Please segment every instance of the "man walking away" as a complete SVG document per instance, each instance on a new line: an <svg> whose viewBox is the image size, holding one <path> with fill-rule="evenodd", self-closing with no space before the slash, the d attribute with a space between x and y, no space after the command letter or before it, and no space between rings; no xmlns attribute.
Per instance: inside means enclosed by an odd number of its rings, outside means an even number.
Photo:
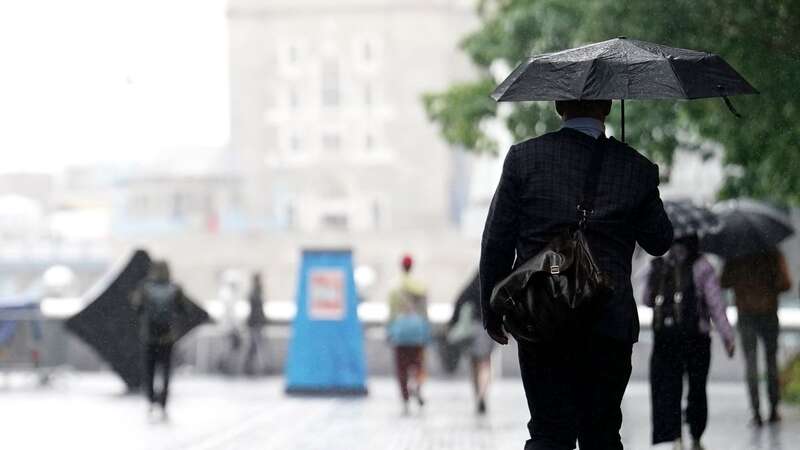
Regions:
<svg viewBox="0 0 800 450"><path fill-rule="evenodd" d="M181 316L186 314L185 299L181 287L171 281L168 264L163 261L155 261L151 267L149 275L133 293L131 301L139 316L140 338L144 348L144 375L145 393L150 405L150 413L154 411L157 405L161 407L163 418L167 417L166 407L171 373L171 360L172 348L178 337L177 323ZM163 380L160 392L154 389L156 370L161 370Z"/></svg>
<svg viewBox="0 0 800 450"><path fill-rule="evenodd" d="M738 313L738 325L745 361L745 368L752 413L751 425L760 426L764 423L760 411L757 351L759 337L765 348L767 372L767 384L770 407L769 423L775 423L781 420L778 408L779 400L779 387L777 357L779 333L780 329L778 315L778 295L791 287L791 281L784 256L778 249L767 249L763 252L726 261L721 278L721 287L733 289Z"/></svg>
<svg viewBox="0 0 800 450"><path fill-rule="evenodd" d="M400 284L390 293L389 304L389 315L387 327L389 341L394 347L397 378L403 402L403 412L407 414L409 410L409 400L411 396L415 397L419 406L425 406L421 391L425 376L424 363L424 349L430 338L430 327L427 311L427 293L423 284L411 276L413 261L411 257L406 254L401 261L402 272Z"/></svg>
<svg viewBox="0 0 800 450"><path fill-rule="evenodd" d="M521 374L531 416L528 426L531 438L526 444L525 450L574 449L577 440L582 450L615 450L623 448L619 433L622 422L621 401L630 376L632 344L638 340L639 324L631 283L631 259L637 242L648 254L661 255L669 249L673 236L672 226L663 208L658 189L659 179L658 168L633 148L612 138L606 139L604 122L611 109L611 100L556 101L556 109L564 122L560 130L512 146L505 160L500 181L492 202L483 234L480 268L481 303L484 326L491 337L501 344L509 342L503 327L503 318L489 307L493 287L518 266L537 254L566 228L578 224L576 205L581 204L587 176L598 177L593 208L587 212L584 233L600 270L610 278L614 288L613 295L592 313L590 322L572 332L561 342L536 343L518 342ZM603 151L597 171L588 172L595 151Z"/></svg>
<svg viewBox="0 0 800 450"><path fill-rule="evenodd" d="M252 286L248 298L250 306L250 311L246 323L248 330L249 341L244 363L244 373L251 375L259 374L263 369L263 364L264 352L262 338L262 329L268 323L263 308L263 290L262 286L261 275L257 272L252 275Z"/></svg>

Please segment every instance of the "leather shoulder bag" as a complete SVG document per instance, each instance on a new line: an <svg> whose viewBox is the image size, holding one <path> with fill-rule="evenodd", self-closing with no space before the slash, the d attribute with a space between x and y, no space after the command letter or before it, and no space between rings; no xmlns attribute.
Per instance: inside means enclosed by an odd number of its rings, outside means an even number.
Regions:
<svg viewBox="0 0 800 450"><path fill-rule="evenodd" d="M522 264L494 287L490 301L491 308L503 317L504 328L518 340L537 343L558 340L586 326L602 303L608 299L613 291L610 280L598 267L586 240L585 233L588 221L594 212L594 202L607 139L602 135L595 143L580 201L577 206L577 219L575 224L564 228L543 250Z"/></svg>

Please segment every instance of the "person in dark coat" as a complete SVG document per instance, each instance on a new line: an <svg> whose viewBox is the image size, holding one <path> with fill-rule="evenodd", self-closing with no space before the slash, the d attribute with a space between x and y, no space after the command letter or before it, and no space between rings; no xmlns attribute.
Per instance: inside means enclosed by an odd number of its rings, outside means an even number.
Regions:
<svg viewBox="0 0 800 450"><path fill-rule="evenodd" d="M491 357L495 344L493 340L485 333L481 332L480 293L479 284L479 277L477 273L457 298L452 316L448 324L448 331L447 338L452 344L464 349L470 358L473 389L476 400L478 414L485 414L487 409L486 399L491 379Z"/></svg>
<svg viewBox="0 0 800 450"><path fill-rule="evenodd" d="M740 257L726 261L721 277L721 287L733 289L738 315L738 329L740 334L745 363L745 371L752 414L751 424L760 427L763 423L760 408L758 359L758 342L760 338L764 346L767 377L767 388L770 405L768 420L771 424L781 421L779 410L780 394L777 357L780 328L778 313L778 298L781 293L790 289L792 283L784 256L778 249L768 248L764 252Z"/></svg>
<svg viewBox="0 0 800 450"><path fill-rule="evenodd" d="M257 368L257 363L263 365L263 359L264 355L262 331L267 323L267 319L264 313L263 292L262 283L260 274L256 272L252 277L252 283L250 292L248 296L250 311L246 323L248 330L249 341L244 363L244 373L249 374L257 374L263 367Z"/></svg>
<svg viewBox="0 0 800 450"><path fill-rule="evenodd" d="M131 295L131 302L139 317L140 339L144 348L144 381L145 393L150 405L150 412L154 412L156 405L160 406L164 417L167 415L166 410L171 374L171 360L173 347L178 337L178 323L187 312L186 304L187 300L180 285L171 281L168 264L164 261L155 261L152 265L148 276ZM156 372L159 368L162 373L161 391L156 391L154 386Z"/></svg>
<svg viewBox="0 0 800 450"><path fill-rule="evenodd" d="M697 236L688 236L676 240L666 258L652 260L643 297L645 305L652 307L654 311L653 318L654 342L650 363L651 398L653 431L651 440L654 445L672 441L674 449L683 449L682 428L682 407L684 374L688 380L688 389L685 419L689 426L692 442L691 450L704 450L701 440L707 425L708 417L707 393L706 388L711 359L711 327L712 321L722 340L729 357L733 357L735 350L735 335L726 315L726 306L715 270L711 264L699 251L699 240Z"/></svg>
<svg viewBox="0 0 800 450"><path fill-rule="evenodd" d="M549 344L519 343L520 370L531 416L528 426L531 438L526 444L526 450L555 449L574 449L578 440L581 450L614 450L623 448L619 433L622 422L621 401L630 376L632 344L638 340L639 322L631 284L631 259L637 243L650 254L661 255L670 248L674 232L660 200L658 167L631 147L612 138L606 139L604 122L611 109L611 101L594 100L590 101L556 101L556 109L563 120L562 129L512 146L505 159L501 177L491 204L483 234L480 264L480 281L483 324L488 334L498 343L507 344L502 318L489 307L493 287L515 268L539 252L566 227L575 225L578 221L576 207L580 202L592 154L596 150L597 138L603 139L605 150L598 178L594 207L585 232L589 246L601 270L610 277L614 287L614 294L593 317L593 323L564 342Z"/></svg>

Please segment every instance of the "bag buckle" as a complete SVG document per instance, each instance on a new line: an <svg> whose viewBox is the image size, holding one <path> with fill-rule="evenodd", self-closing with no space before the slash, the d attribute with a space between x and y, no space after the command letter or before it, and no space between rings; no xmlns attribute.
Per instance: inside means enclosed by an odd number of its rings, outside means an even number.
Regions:
<svg viewBox="0 0 800 450"><path fill-rule="evenodd" d="M560 274L560 266L558 265L551 265L550 268L550 274L552 275L556 275Z"/></svg>

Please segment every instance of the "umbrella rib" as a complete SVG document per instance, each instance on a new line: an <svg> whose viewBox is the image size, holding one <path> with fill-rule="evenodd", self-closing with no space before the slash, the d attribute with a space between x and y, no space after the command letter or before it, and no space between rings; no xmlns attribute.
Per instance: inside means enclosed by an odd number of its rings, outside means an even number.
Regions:
<svg viewBox="0 0 800 450"><path fill-rule="evenodd" d="M677 82L677 85L683 94L684 98L689 98L683 85L682 81L674 67L671 57L667 56L666 59L671 71Z"/></svg>
<svg viewBox="0 0 800 450"><path fill-rule="evenodd" d="M634 40L633 43L637 48L653 56L665 59L669 65L671 71L677 83L676 83L684 97L684 98L688 98L687 94L680 78L675 70L672 59L666 52L660 51L654 51L636 44L643 41L638 41ZM650 44L656 47L661 47L656 44ZM628 66L626 63L626 69Z"/></svg>
<svg viewBox="0 0 800 450"><path fill-rule="evenodd" d="M629 53L626 48L625 53L625 92L624 96L627 98L630 92L630 78ZM624 99L621 99L623 102L621 105L621 119L622 135L623 143L625 140L624 133Z"/></svg>
<svg viewBox="0 0 800 450"><path fill-rule="evenodd" d="M582 100L585 90L586 86L586 82L588 79L589 75L594 69L595 64L597 60L597 58L593 58L591 61L589 66L585 72L583 80L581 86L581 92L579 100Z"/></svg>

